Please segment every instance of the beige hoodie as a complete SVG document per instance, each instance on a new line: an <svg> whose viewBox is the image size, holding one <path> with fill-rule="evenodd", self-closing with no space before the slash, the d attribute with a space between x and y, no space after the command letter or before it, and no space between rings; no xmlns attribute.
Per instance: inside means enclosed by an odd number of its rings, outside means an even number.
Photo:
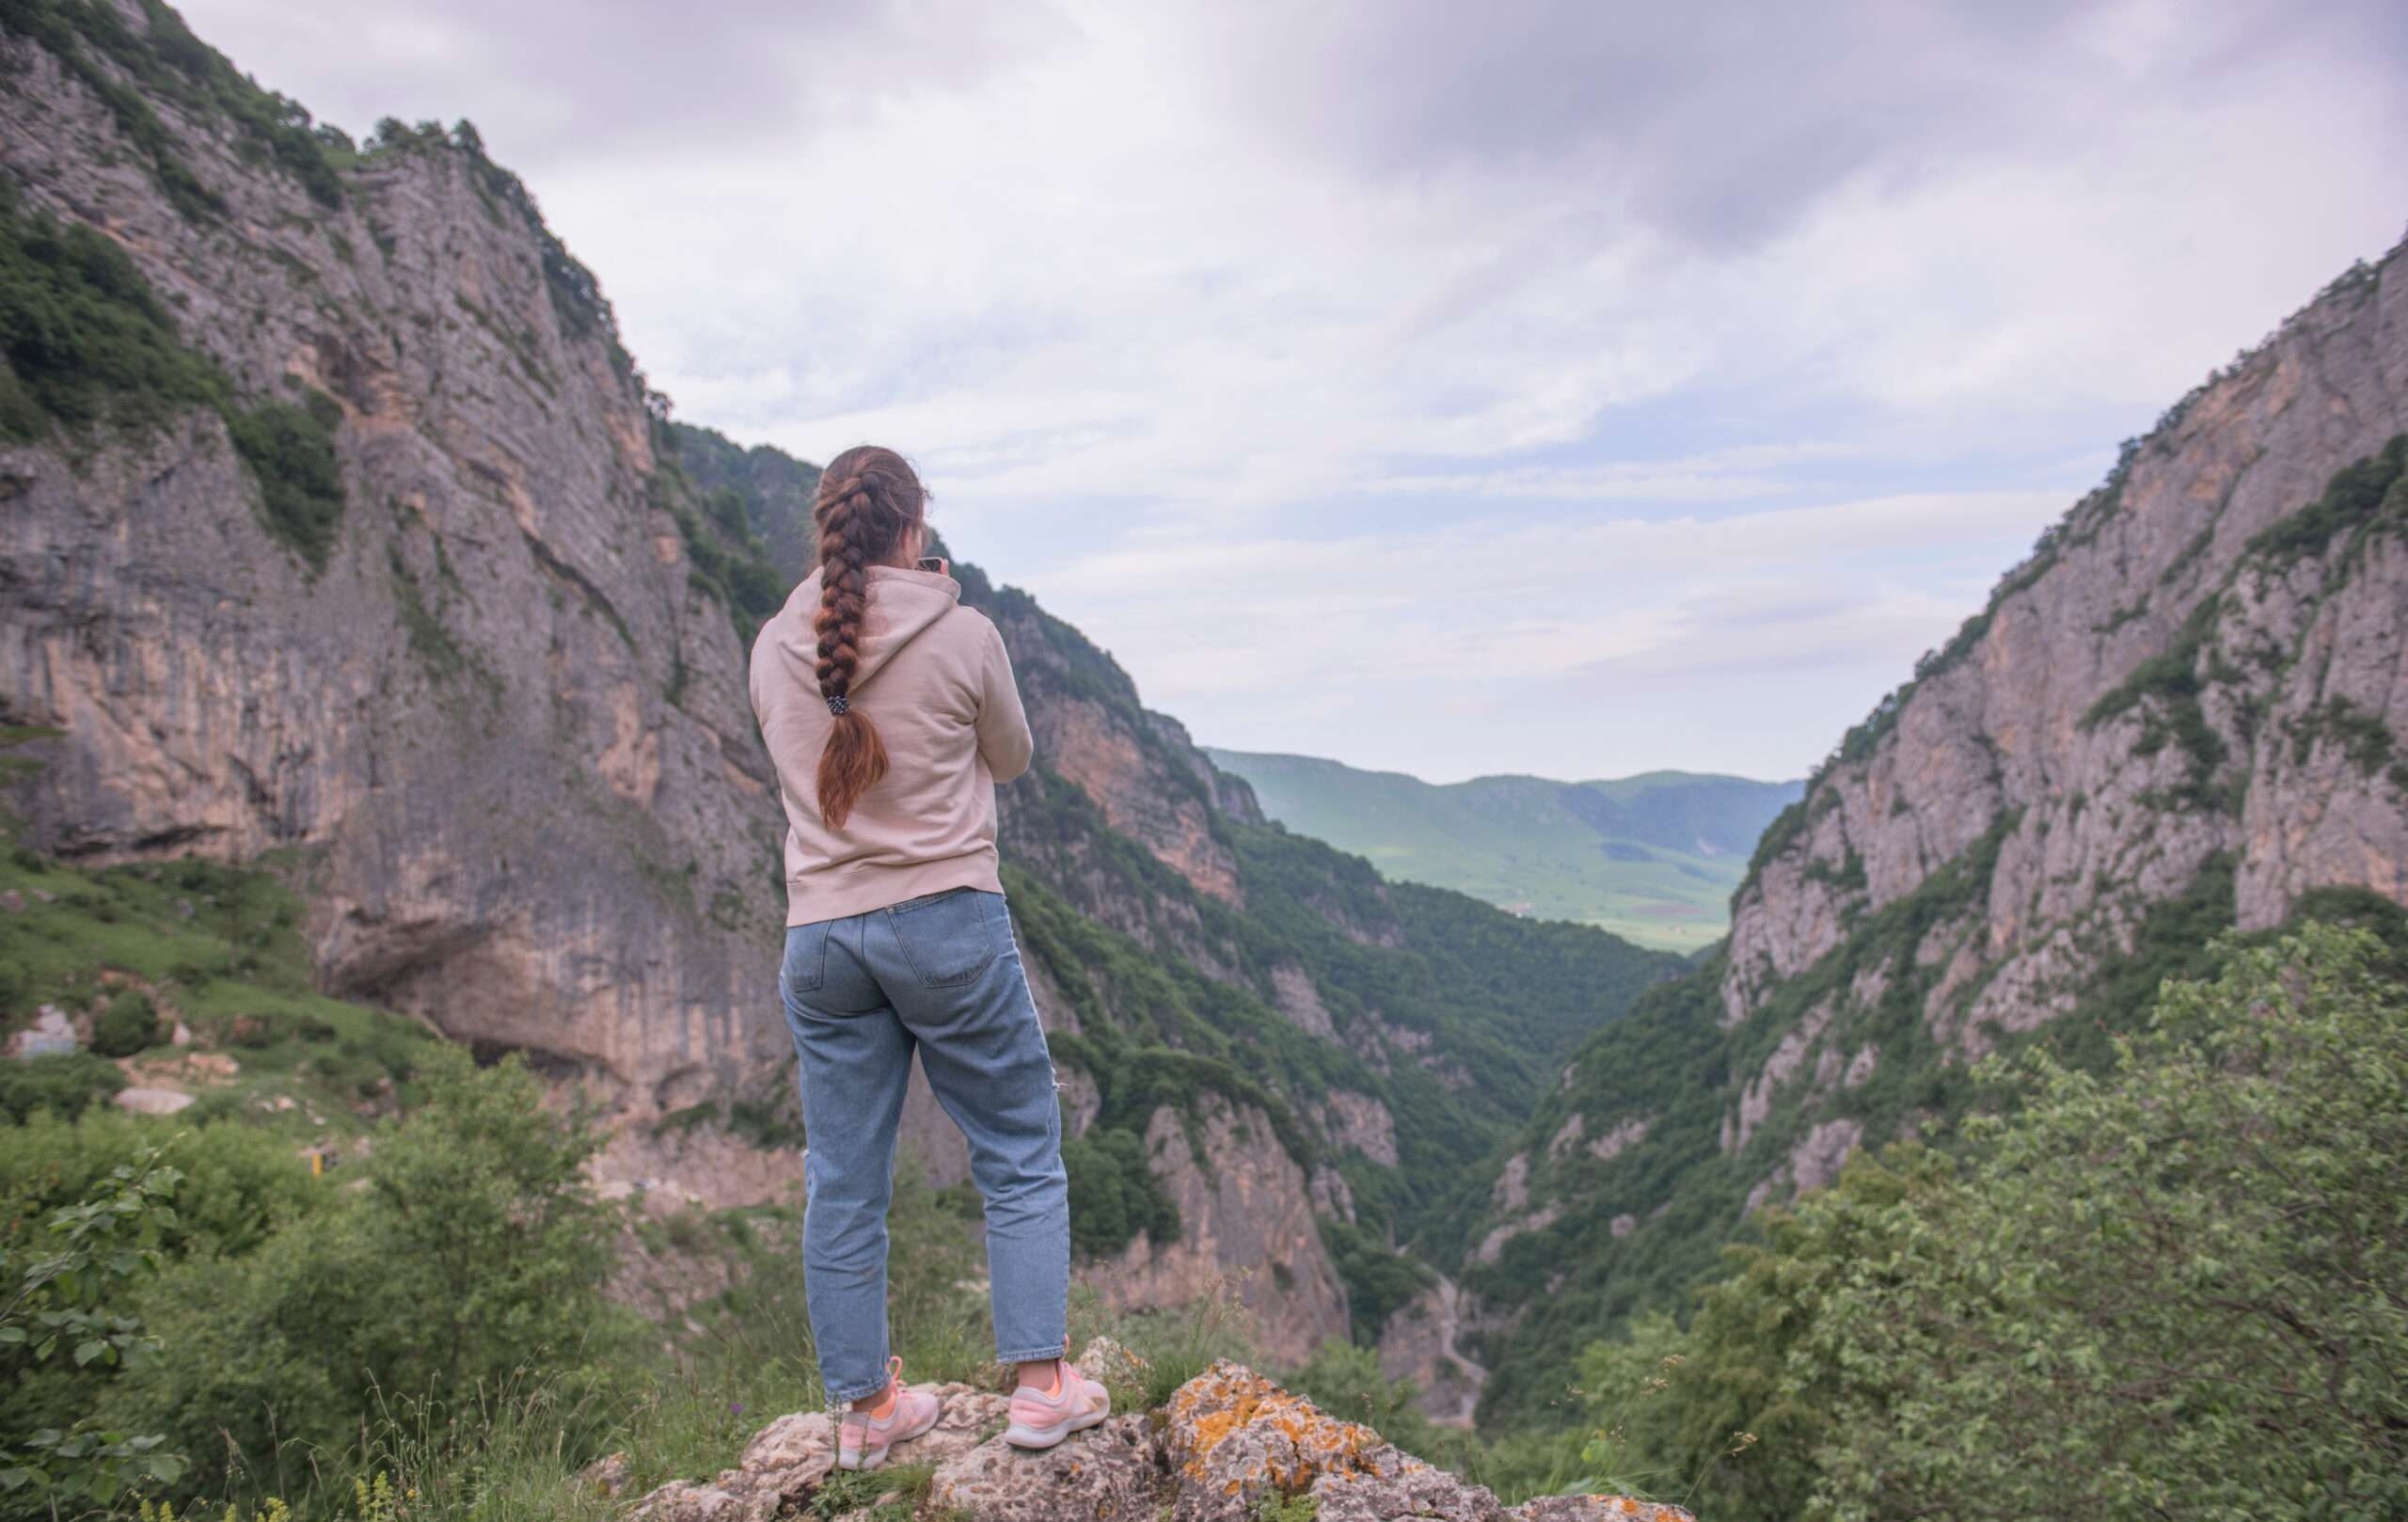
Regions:
<svg viewBox="0 0 2408 1522"><path fill-rule="evenodd" d="M817 810L816 770L832 721L816 680L816 640L812 625L821 601L822 577L815 570L760 631L752 652L750 683L752 704L778 776L788 827L784 849L789 927L848 916L960 886L999 892L994 786L1026 771L1034 745L1000 634L985 615L958 604L959 586L948 576L882 565L867 569L866 609L848 705L873 721L890 757L887 774L861 796L842 831L829 829Z"/></svg>

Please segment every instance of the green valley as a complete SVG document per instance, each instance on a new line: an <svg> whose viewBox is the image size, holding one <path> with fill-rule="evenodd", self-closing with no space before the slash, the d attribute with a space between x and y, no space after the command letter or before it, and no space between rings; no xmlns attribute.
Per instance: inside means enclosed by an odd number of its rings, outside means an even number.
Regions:
<svg viewBox="0 0 2408 1522"><path fill-rule="evenodd" d="M1270 818L1368 859L1385 877L1454 889L1522 914L1592 924L1643 945L1687 952L1708 945L1727 928L1729 899L1764 829L1800 793L1798 782L1766 783L1730 776L1656 771L1616 780L1567 783L1523 775L1487 776L1439 785L1402 773L1365 770L1318 757L1206 749L1215 766L1248 782Z"/></svg>

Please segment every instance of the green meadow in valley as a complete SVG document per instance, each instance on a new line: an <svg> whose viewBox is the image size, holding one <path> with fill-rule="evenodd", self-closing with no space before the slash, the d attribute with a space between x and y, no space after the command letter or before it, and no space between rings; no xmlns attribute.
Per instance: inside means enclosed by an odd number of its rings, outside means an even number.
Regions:
<svg viewBox="0 0 2408 1522"><path fill-rule="evenodd" d="M1711 943L1727 928L1729 896L1741 881L1757 837L1800 790L1797 782L1766 783L1728 776L1656 771L1617 780L1567 783L1522 775L1489 776L1437 785L1402 773L1367 770L1315 757L1207 749L1214 765L1249 782L1267 815L1291 829L1367 858L1385 877L1454 889L1522 914L1592 924L1642 945L1690 953Z"/></svg>

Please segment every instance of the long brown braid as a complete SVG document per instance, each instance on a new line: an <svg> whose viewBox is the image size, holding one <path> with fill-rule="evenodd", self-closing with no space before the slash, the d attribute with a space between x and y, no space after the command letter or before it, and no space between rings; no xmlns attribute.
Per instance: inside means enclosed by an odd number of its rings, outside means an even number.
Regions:
<svg viewBox="0 0 2408 1522"><path fill-rule="evenodd" d="M888 753L870 717L850 705L850 692L858 669L862 626L866 605L867 567L892 561L905 534L924 523L927 495L910 465L893 450L862 444L838 454L824 469L814 509L823 582L821 605L815 618L818 685L833 719L817 770L816 792L823 820L832 829L842 829L862 794L882 778L888 768Z"/></svg>

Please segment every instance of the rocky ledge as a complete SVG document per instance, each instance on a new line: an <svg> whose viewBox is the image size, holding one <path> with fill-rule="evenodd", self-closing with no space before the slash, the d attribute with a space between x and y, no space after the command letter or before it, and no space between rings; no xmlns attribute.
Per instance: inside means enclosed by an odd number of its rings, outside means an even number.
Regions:
<svg viewBox="0 0 2408 1522"><path fill-rule="evenodd" d="M1045 1453L1023 1453L1002 1443L1006 1398L962 1383L933 1387L945 1402L937 1429L895 1453L896 1483L891 1494L870 1494L837 1517L883 1521L908 1512L924 1522L1252 1522L1267 1513L1334 1522L1386 1522L1404 1518L1470 1522L1694 1522L1682 1510L1622 1497L1545 1498L1506 1509L1489 1490L1404 1453L1366 1427L1338 1419L1241 1365L1222 1360L1179 1388L1161 1410L1117 1417ZM831 1416L815 1411L784 1416L755 1435L737 1465L707 1482L672 1482L642 1498L632 1511L636 1522L768 1522L778 1517L830 1514L820 1491L832 1472L835 1438ZM1076 1361L1095 1378L1127 1370L1129 1354L1101 1339ZM612 1489L625 1462L605 1460L589 1477ZM925 1489L908 1467L932 1466Z"/></svg>

